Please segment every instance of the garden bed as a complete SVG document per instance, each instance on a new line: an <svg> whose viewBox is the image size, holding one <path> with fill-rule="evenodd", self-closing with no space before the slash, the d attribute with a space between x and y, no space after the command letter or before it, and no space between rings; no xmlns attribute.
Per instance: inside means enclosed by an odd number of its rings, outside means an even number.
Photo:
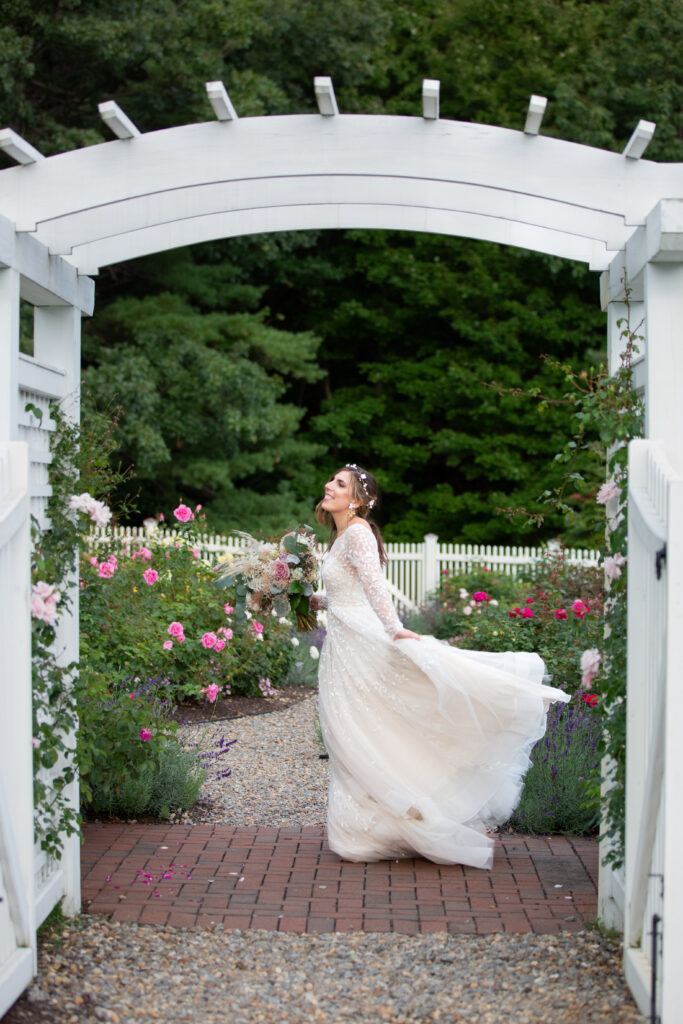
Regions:
<svg viewBox="0 0 683 1024"><path fill-rule="evenodd" d="M206 702L200 704L187 702L178 704L171 715L171 719L181 725L191 725L265 714L289 708L310 696L315 690L305 686L288 686L275 696L265 697L253 697L236 695L216 700L214 704Z"/></svg>

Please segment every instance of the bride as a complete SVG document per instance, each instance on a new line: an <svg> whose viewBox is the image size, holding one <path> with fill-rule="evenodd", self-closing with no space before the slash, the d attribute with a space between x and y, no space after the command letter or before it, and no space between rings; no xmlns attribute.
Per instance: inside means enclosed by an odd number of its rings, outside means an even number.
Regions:
<svg viewBox="0 0 683 1024"><path fill-rule="evenodd" d="M491 869L494 843L485 830L508 819L518 801L532 746L544 734L548 707L552 701L569 701L568 694L542 684L545 668L539 655L524 652L492 653L465 651L404 628L395 611L381 569L387 558L378 527L367 519L379 496L374 476L352 463L332 475L316 511L317 520L331 527L330 548L322 568L326 594L311 599L313 608L328 608L327 635L320 660L319 683L320 722L331 768L328 808L328 839L330 848L345 860L366 861L418 856L440 863L456 863Z"/></svg>

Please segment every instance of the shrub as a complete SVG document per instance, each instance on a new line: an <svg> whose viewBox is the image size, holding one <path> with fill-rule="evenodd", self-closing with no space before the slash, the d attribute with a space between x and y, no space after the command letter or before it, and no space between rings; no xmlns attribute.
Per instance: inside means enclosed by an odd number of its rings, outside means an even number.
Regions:
<svg viewBox="0 0 683 1024"><path fill-rule="evenodd" d="M262 622L255 616L239 622L231 613L235 602L230 590L217 590L210 567L200 560L190 517L169 534L152 530L147 545L138 551L97 538L81 560L81 664L94 673L106 676L115 682L128 678L144 680L161 674L168 680L167 693L171 700L199 699L209 686L218 686L221 692L260 696L259 679L268 677L275 686L285 680L296 657L291 642L292 628L288 620L269 615ZM196 515L183 505L184 514Z"/></svg>
<svg viewBox="0 0 683 1024"><path fill-rule="evenodd" d="M600 756L598 747L601 729L601 716L582 699L565 705L554 705L549 714L547 733L535 746L531 756L532 765L526 777L521 800L508 824L519 831L541 834L554 833L584 834L596 830L599 822L599 799L589 782L599 770Z"/></svg>

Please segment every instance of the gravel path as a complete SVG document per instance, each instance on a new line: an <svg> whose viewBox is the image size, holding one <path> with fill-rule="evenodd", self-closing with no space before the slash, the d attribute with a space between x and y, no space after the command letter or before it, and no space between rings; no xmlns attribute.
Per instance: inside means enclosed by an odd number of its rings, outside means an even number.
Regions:
<svg viewBox="0 0 683 1024"><path fill-rule="evenodd" d="M83 917L67 923L40 946L38 979L5 1019L5 1024L79 1024L83 1022L174 1021L210 1024L421 1024L426 1022L504 1024L643 1024L638 1012L623 981L620 947L591 931L553 935L499 933L489 936L451 936L443 932L415 936L375 933L305 935L260 931L177 929ZM189 820L237 825L312 825L324 823L327 763L321 762L314 727L314 697L280 713L183 729L190 743L201 735L212 745L222 737L238 740L229 753L232 776L221 780L214 771L205 784L203 796L212 803L193 813Z"/></svg>
<svg viewBox="0 0 683 1024"><path fill-rule="evenodd" d="M237 739L226 756L211 767L200 796L203 803L178 820L239 826L250 825L293 826L325 825L328 763L319 758L321 750L315 732L317 697L313 693L309 698L285 710L276 713L183 727L180 733L186 743L201 743L208 751L215 750L221 740ZM219 778L226 762L233 768L229 778Z"/></svg>
<svg viewBox="0 0 683 1024"><path fill-rule="evenodd" d="M443 934L414 937L380 934L301 936L260 931L207 932L118 924L91 917L82 928L65 930L63 947L41 954L41 978L32 990L33 1005L63 1024L82 1022L174 1021L207 1024L381 1024L411 1024L419 1022L505 1024L637 1024L643 1020L629 998L621 976L619 950L591 932L549 936L501 934L489 937L447 937Z"/></svg>

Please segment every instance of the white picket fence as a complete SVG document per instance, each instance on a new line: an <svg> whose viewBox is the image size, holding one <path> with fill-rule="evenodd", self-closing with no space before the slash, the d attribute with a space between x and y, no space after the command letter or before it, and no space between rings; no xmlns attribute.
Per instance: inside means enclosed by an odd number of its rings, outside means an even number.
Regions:
<svg viewBox="0 0 683 1024"><path fill-rule="evenodd" d="M548 551L559 550L559 546L531 547L461 544L439 544L436 534L427 534L421 543L387 543L386 548L389 561L385 571L390 590L398 610L402 614L418 611L438 586L443 574L464 573L475 567L486 568L495 573L515 576L520 569L536 564L546 556ZM93 531L91 537L93 545L115 544L133 551L149 543L152 538L172 543L175 537L173 531L152 526L144 527L119 527ZM203 560L213 563L228 554L234 554L243 549L246 542L241 537L210 534L203 534L197 537L197 548ZM598 551L583 549L562 549L567 564L598 567L601 555Z"/></svg>

